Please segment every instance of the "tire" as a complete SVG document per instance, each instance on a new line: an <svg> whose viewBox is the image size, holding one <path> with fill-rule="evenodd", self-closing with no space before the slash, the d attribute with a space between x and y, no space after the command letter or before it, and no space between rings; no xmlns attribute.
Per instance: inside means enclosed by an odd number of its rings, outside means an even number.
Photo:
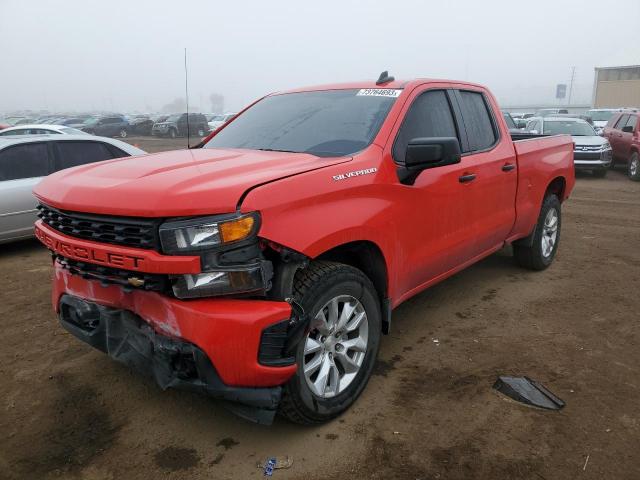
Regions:
<svg viewBox="0 0 640 480"><path fill-rule="evenodd" d="M380 302L373 284L360 270L340 263L317 261L297 273L294 282L294 298L312 318L308 330L296 351L296 362L298 367L296 373L284 387L279 413L293 422L303 424L315 424L325 422L338 416L352 405L364 389L370 377L377 356L381 333L381 319ZM324 322L316 317L322 311L329 320L332 316L329 311L334 302L338 303L336 311L342 314L347 305L353 309L346 318L344 327L336 332L335 326L321 333L321 328L326 329L331 325L331 321ZM362 351L362 343L356 350L343 346L340 342L355 344L366 337L366 348ZM354 365L359 362L359 366L353 372L346 372L344 365ZM323 383L321 377L323 370L328 380ZM318 395L318 383L325 393ZM351 362L346 364L343 359L348 356ZM305 365L310 373L307 377L304 372ZM342 305L337 298L347 302ZM356 330L348 332L356 324ZM332 317L340 319L341 314ZM315 370L311 367L320 364ZM333 347L327 343L335 342Z"/></svg>
<svg viewBox="0 0 640 480"><path fill-rule="evenodd" d="M170 129L169 132L169 137L173 139L175 139L177 137L177 133L175 129Z"/></svg>
<svg viewBox="0 0 640 480"><path fill-rule="evenodd" d="M122 138L126 138L128 134L126 129L121 129L119 133L119 137Z"/></svg>
<svg viewBox="0 0 640 480"><path fill-rule="evenodd" d="M515 243L513 244L514 256L519 265L526 268L539 271L547 268L552 262L557 252L561 231L561 205L558 197L554 194L548 194L544 199L535 229L532 242L530 246ZM547 224L552 223L548 216L553 216L552 211L555 211L555 236L551 235L552 231ZM553 242L549 250L549 240L553 237Z"/></svg>
<svg viewBox="0 0 640 480"><path fill-rule="evenodd" d="M199 129L197 133L199 137L203 137L205 134L203 129Z"/></svg>
<svg viewBox="0 0 640 480"><path fill-rule="evenodd" d="M604 178L606 175L608 170L604 168L600 168L602 169L597 169L592 171L592 175L597 178Z"/></svg>
<svg viewBox="0 0 640 480"><path fill-rule="evenodd" d="M628 163L628 174L629 178L633 181L640 181L640 157L638 153L634 152L631 156Z"/></svg>

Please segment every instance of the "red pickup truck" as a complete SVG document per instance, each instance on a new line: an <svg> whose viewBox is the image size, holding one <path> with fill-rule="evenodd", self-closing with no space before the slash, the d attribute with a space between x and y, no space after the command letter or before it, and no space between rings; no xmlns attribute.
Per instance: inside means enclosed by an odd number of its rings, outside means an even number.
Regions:
<svg viewBox="0 0 640 480"><path fill-rule="evenodd" d="M565 135L513 141L493 95L481 85L445 80L398 81L385 77L374 81L314 87L269 95L254 103L194 149L166 152L81 166L53 174L36 186L40 218L35 225L37 237L53 253L53 305L63 326L79 338L124 363L153 376L161 388L176 387L199 391L231 402L237 414L269 424L277 411L299 423L325 422L347 409L362 392L371 374L382 335L390 330L392 309L419 292L511 243L518 263L535 271L547 268L557 252L561 223L561 205L574 187L573 148L571 137Z"/></svg>

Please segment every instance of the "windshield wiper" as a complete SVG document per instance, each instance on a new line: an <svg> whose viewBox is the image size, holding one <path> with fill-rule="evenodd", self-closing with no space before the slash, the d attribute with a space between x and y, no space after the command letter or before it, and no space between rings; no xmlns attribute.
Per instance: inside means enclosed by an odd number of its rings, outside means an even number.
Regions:
<svg viewBox="0 0 640 480"><path fill-rule="evenodd" d="M275 152L294 153L303 153L303 152L287 150L279 149L261 148L257 148L255 149L260 151Z"/></svg>

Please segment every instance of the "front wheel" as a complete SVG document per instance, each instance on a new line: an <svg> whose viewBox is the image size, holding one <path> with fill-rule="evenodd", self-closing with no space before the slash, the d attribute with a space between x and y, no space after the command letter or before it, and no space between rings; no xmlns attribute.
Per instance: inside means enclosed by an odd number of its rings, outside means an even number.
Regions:
<svg viewBox="0 0 640 480"><path fill-rule="evenodd" d="M554 194L549 194L544 199L532 239L529 245L513 243L513 247L515 259L520 266L534 270L544 270L552 263L557 251L560 238L561 228L561 205L558 197Z"/></svg>
<svg viewBox="0 0 640 480"><path fill-rule="evenodd" d="M175 139L177 136L177 131L175 129L171 129L170 128L169 133L170 138Z"/></svg>
<svg viewBox="0 0 640 480"><path fill-rule="evenodd" d="M377 355L381 332L381 316L379 300L371 281L358 269L339 263L318 261L297 273L294 288L294 297L311 319L305 336L299 343L296 353L297 372L284 387L279 412L293 422L305 424L321 423L336 417L352 405L364 389L370 377Z"/></svg>
<svg viewBox="0 0 640 480"><path fill-rule="evenodd" d="M640 158L637 152L634 152L631 156L629 160L628 167L628 175L631 180L636 181L640 181Z"/></svg>

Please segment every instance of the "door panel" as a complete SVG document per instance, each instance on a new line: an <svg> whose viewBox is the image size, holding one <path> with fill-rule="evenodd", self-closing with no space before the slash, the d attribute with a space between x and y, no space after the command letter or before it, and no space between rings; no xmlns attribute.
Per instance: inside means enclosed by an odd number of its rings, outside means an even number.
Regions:
<svg viewBox="0 0 640 480"><path fill-rule="evenodd" d="M0 182L0 240L4 240L28 236L33 233L33 225L37 218L36 213L36 208L37 202L32 193L33 189L42 178L30 178Z"/></svg>
<svg viewBox="0 0 640 480"><path fill-rule="evenodd" d="M464 201L461 207L464 220L459 236L459 243L452 247L447 257L447 268L454 268L502 244L513 226L516 218L515 203L517 184L517 166L515 152L511 143L502 141L502 137L509 134L498 121L497 110L480 91L457 91L455 96L463 122L468 142L467 151L460 164L463 176L474 175L473 180L462 184Z"/></svg>
<svg viewBox="0 0 640 480"><path fill-rule="evenodd" d="M467 219L464 214L465 190L459 179L465 167L459 164L455 164L424 170L419 174L412 185L397 184L397 219L394 226L400 243L397 250L401 274L397 279L399 292L405 293L422 285L447 271L447 258L452 248L460 244ZM390 163L403 164L408 143L414 138L427 137L455 137L463 143L453 112L451 95L443 88L429 88L421 87L411 94L401 114L402 122L397 131L392 132L391 145L387 146L385 159Z"/></svg>
<svg viewBox="0 0 640 480"><path fill-rule="evenodd" d="M612 148L612 153L614 157L619 158L623 158L621 142L622 137L622 133L621 128L625 125L628 118L628 115L625 114L620 116L618 120L610 131L609 142Z"/></svg>

